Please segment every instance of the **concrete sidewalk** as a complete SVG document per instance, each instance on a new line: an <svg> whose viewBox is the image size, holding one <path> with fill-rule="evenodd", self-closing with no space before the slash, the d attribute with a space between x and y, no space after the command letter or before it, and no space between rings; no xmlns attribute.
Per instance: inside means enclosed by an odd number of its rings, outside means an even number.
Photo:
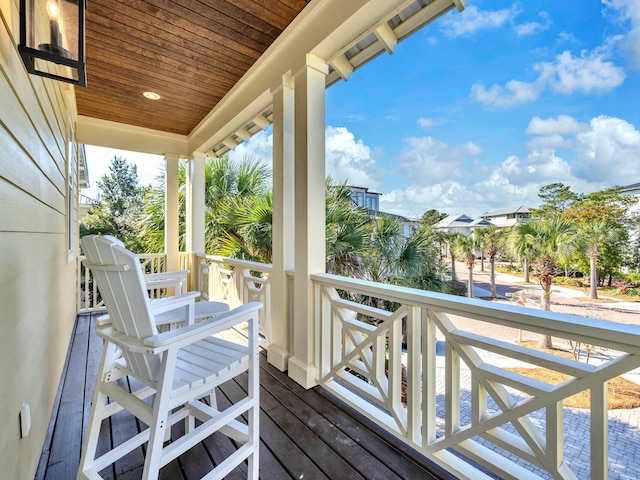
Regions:
<svg viewBox="0 0 640 480"><path fill-rule="evenodd" d="M588 303L599 307L624 311L640 313L640 302L618 301L617 299L609 297L601 297L602 302L597 301L589 302ZM541 292L541 287L537 284L523 284L522 278L504 273L496 272L496 281L516 286L525 291L532 291ZM577 290L554 284L552 287L552 291L564 297L575 299L583 298L589 296L588 292ZM491 293L486 289L476 286L474 281L474 297L490 297ZM510 297L497 295L500 298L511 300Z"/></svg>

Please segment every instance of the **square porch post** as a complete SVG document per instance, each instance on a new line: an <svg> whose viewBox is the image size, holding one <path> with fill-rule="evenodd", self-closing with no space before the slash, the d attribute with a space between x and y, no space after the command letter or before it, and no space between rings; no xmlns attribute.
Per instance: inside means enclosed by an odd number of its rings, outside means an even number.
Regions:
<svg viewBox="0 0 640 480"><path fill-rule="evenodd" d="M193 152L192 157L187 163L186 176L186 250L190 255L190 289L196 288L197 282L197 268L193 265L194 261L194 254L199 253L205 253L205 162L206 154L201 152Z"/></svg>
<svg viewBox="0 0 640 480"><path fill-rule="evenodd" d="M166 271L179 270L179 199L178 194L179 190L178 177L179 155L167 153L165 155L165 220L164 239L166 259Z"/></svg>
<svg viewBox="0 0 640 480"><path fill-rule="evenodd" d="M290 339L289 286L286 272L294 270L294 227L295 223L294 212L294 163L295 159L294 116L294 83L290 75L284 75L281 82L271 89L273 97L273 178L272 260L273 268L271 275L271 342L268 347L268 362L282 371L287 370L290 354Z"/></svg>
<svg viewBox="0 0 640 480"><path fill-rule="evenodd" d="M325 77L328 72L328 66L323 60L313 55L308 54L302 67L294 73L295 103L295 242L294 252L295 258L293 302L293 356L289 361L289 376L307 389L316 385L315 349L316 348L314 294L310 275L316 273L324 273L326 268L325 189Z"/></svg>

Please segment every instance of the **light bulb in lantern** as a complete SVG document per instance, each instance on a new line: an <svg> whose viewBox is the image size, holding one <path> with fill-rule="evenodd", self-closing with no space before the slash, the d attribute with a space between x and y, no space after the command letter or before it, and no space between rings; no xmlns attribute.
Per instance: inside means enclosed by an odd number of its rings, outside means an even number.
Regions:
<svg viewBox="0 0 640 480"><path fill-rule="evenodd" d="M56 1L49 1L47 5L47 11L49 16L50 26L51 45L58 47L62 47L62 38L60 30L59 17L59 9Z"/></svg>

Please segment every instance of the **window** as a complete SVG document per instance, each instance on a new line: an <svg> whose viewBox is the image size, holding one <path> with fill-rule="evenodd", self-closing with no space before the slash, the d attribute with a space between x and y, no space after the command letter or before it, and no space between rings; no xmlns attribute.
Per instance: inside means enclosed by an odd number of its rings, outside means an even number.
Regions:
<svg viewBox="0 0 640 480"><path fill-rule="evenodd" d="M66 233L67 239L68 262L74 261L75 231L76 194L77 168L77 145L75 141L73 129L71 126L71 121L69 121L69 128L67 140L66 165L67 185L67 209L66 213L67 217L67 231Z"/></svg>

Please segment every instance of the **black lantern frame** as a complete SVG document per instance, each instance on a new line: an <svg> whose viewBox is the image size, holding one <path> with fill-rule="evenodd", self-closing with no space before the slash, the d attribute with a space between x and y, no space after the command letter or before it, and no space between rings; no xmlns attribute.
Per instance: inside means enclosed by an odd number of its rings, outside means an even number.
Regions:
<svg viewBox="0 0 640 480"><path fill-rule="evenodd" d="M29 73L81 86L86 88L85 27L86 0L20 0L20 42L18 48L25 66Z"/></svg>

